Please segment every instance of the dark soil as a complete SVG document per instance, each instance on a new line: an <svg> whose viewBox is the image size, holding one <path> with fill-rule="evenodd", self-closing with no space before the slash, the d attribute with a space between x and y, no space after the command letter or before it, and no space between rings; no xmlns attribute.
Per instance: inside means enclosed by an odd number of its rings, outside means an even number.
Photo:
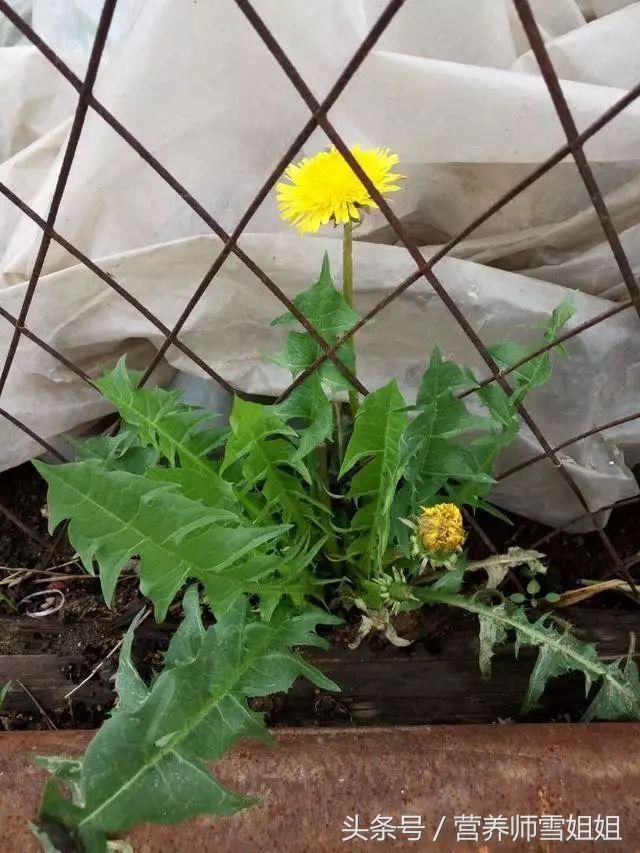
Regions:
<svg viewBox="0 0 640 853"><path fill-rule="evenodd" d="M66 681L70 689L88 675L116 646L134 615L146 605L138 592L134 565L120 584L112 611L103 603L98 580L87 575L74 558L63 527L50 536L47 531L45 484L30 464L0 474L0 623L0 656L45 656L55 664L52 680ZM11 701L0 715L0 722L5 729L59 727L96 728L106 716L112 700L112 678L118 654L114 654L91 680L91 694L77 694L72 702L61 702L58 707L39 707L24 692L19 709L11 710ZM613 573L612 561L597 532L578 535L556 534L540 548L548 556L548 591L575 587L581 578L601 579ZM406 624L398 626L399 633L417 641L408 654L439 654L445 639L460 629L462 615L438 609L407 617ZM180 605L174 606L166 624L155 627L151 617L139 628L134 653L144 675L149 676L161 663L162 653L178 620ZM550 531L543 526L515 516L513 526L484 514L477 519L499 551L515 544L526 548ZM637 520L638 504L618 507L607 526L607 534L624 560L640 552L640 525ZM273 697L258 704L274 724L291 722L286 697ZM344 720L339 699L321 696L313 704L316 720ZM629 613L637 606L626 596L609 592L588 604ZM40 607L56 606L64 596L62 608L53 615L35 619L25 612L31 605L23 599L34 592L46 593L38 601ZM386 656L386 642L374 637L365 642L367 654ZM469 540L472 557L487 557L486 546L473 534ZM344 646L352 631L348 624L331 639ZM27 672L21 681L30 689ZM48 696L45 675L45 687L39 696Z"/></svg>
<svg viewBox="0 0 640 853"><path fill-rule="evenodd" d="M46 504L46 486L33 466L23 465L0 474L0 503L4 512L0 517L0 564L5 567L24 567L34 568L47 558L46 550L42 547L45 542L50 548L54 540L49 537L47 531ZM16 522L21 523L25 528L20 528ZM28 535L27 531L31 531L32 535Z"/></svg>

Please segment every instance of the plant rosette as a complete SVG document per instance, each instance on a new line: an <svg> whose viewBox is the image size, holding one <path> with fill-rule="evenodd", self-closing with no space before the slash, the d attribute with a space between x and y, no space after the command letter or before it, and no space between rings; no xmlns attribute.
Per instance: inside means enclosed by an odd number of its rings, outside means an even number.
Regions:
<svg viewBox="0 0 640 853"><path fill-rule="evenodd" d="M488 350L501 369L520 363L510 376L511 394L495 383L480 384L471 369L445 359L436 345L429 357L413 403L407 403L394 378L363 398L318 343L317 334L333 349L336 360L355 372L356 352L351 331L359 319L355 304L352 227L375 204L347 165L333 149L290 167L278 191L283 216L304 232L329 224L342 226L342 288L336 288L326 255L317 280L292 300L318 334L299 327L290 311L273 322L284 329L283 351L272 358L289 370L294 382L285 400L266 405L235 397L228 427L211 428L211 412L183 403L178 392L143 386L141 374L128 369L124 358L94 384L121 417L118 434L71 441L75 461L60 465L34 463L48 484L49 529L67 521L69 540L87 571L98 575L105 601L111 606L121 573L131 559L137 558L140 591L153 607L157 622L181 601L182 618L158 672L145 682L133 664L132 647L138 622L134 620L123 641L116 679L117 705L82 757L40 758L52 777L45 789L37 831L45 850L71 849L105 853L110 833L124 833L140 822L176 823L202 814L229 815L253 802L219 783L208 767L241 738L271 740L262 715L252 710L248 700L286 690L301 675L325 691L339 688L299 654L300 646L327 647L327 635L342 620L328 609L329 600L345 614L354 603L361 614L357 643L374 631L400 646L410 642L396 634L394 620L401 611L434 605L463 609L479 619L479 668L489 676L494 647L512 638L539 651L523 707L535 707L551 678L575 671L583 673L588 697L585 719L640 719L640 682L632 650L622 661L601 661L594 645L579 640L551 608L558 591L547 587L542 553L517 548L473 562L467 558L462 511L502 513L489 501L495 463L501 451L515 440L520 428L518 404L552 376L552 352L526 357L561 332L574 312L567 302L557 307L529 348L514 342L495 343ZM398 191L397 156L384 149L352 148L355 157L383 194ZM509 586L518 572L523 575L529 599Z"/></svg>

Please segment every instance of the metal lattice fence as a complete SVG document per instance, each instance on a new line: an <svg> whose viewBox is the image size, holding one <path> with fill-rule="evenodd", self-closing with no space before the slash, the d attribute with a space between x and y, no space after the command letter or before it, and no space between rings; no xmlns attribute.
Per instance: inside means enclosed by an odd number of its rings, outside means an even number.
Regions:
<svg viewBox="0 0 640 853"><path fill-rule="evenodd" d="M182 183L95 97L93 90L118 0L105 0L84 79L80 79L54 50L4 0L0 0L0 12L28 39L78 92L77 105L47 214L44 218L2 182L0 193L41 229L40 243L18 316L0 307L0 314L14 329L0 375L0 415L27 434L61 462L63 457L50 443L1 406L3 393L22 337L28 338L92 386L92 380L82 369L29 329L29 312L52 241L60 245L138 311L161 333L164 339L141 379L145 383L171 347L176 347L209 376L231 392L237 390L179 338L192 312L229 256L233 254L257 278L256 287L264 286L290 311L319 344L323 353L280 394L280 401L329 358L361 394L369 391L337 355L340 347L416 282L424 278L445 306L491 373L481 384L497 383L506 393L512 393L509 376L528 361L625 311L634 310L640 315L640 289L584 149L586 143L640 96L639 82L586 129L579 132L528 0L511 0L525 32L567 140L565 144L499 198L429 258L425 256L353 156L327 115L388 26L400 11L405 0L391 0L323 100L319 102L249 0L234 0L310 111L309 118L254 197L232 233L228 233ZM500 369L482 339L436 274L436 265L469 235L567 157L573 158L626 287L628 298L589 320L566 331L509 367ZM391 290L334 344L330 345L271 277L239 245L239 239L285 170L317 127L321 129L359 178L415 264L415 271ZM56 228L56 221L87 114L91 110L101 117L181 198L224 245L170 329L120 283L62 235ZM598 520L603 511L638 501L639 497L591 509L577 481L558 452L598 433L640 418L640 411L594 427L553 447L522 402L518 412L540 446L540 452L501 474L501 481L530 466L549 459L585 511L564 526L547 534L535 544L540 544L581 519L591 519L611 562L610 574L622 575L636 592L630 569L640 558L623 559ZM468 521L488 550L495 552L495 546L475 518L467 515ZM0 506L0 511L30 536L39 539L9 508Z"/></svg>

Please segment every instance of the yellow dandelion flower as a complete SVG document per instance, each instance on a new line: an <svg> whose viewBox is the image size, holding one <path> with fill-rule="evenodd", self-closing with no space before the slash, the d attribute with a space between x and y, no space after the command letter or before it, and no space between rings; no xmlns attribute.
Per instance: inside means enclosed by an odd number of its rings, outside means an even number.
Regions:
<svg viewBox="0 0 640 853"><path fill-rule="evenodd" d="M418 532L422 545L427 552L452 553L460 549L464 543L465 535L462 517L460 510L455 504L447 503L441 503L434 506L422 508L422 513L418 520Z"/></svg>
<svg viewBox="0 0 640 853"><path fill-rule="evenodd" d="M343 224L360 219L359 207L378 208L364 186L340 153L333 147L310 158L304 158L297 164L291 164L284 173L289 182L279 182L276 187L280 212L283 219L296 226L300 233L318 232L319 227L333 221L337 224ZM396 182L404 176L391 172L392 168L400 159L388 149L378 147L364 150L358 144L349 149L379 192L383 195L402 189Z"/></svg>

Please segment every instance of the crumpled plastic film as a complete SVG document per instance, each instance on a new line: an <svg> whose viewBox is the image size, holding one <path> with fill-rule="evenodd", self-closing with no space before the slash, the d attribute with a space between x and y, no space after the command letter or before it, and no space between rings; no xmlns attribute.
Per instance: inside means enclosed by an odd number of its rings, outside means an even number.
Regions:
<svg viewBox="0 0 640 853"><path fill-rule="evenodd" d="M399 153L407 187L391 203L410 234L429 255L565 142L562 128L509 0L408 0L333 108L330 119L349 144L388 145ZM195 196L231 232L260 185L309 116L308 109L231 0L186 4L181 0L130 0L118 5L106 56L97 78L96 95ZM536 340L552 309L575 289L576 323L597 315L628 294L573 161L568 159L483 225L435 269L484 342ZM202 221L99 116L89 112L55 226L171 327L222 246ZM126 351L132 365L143 367L163 341L157 329L55 242L49 250L26 325L94 376ZM640 4L608 0L536 0L532 4L579 129L586 127L626 93L640 68L634 47L640 37ZM553 379L530 397L530 411L551 445L640 408L640 320L628 310L571 341L568 359L556 358ZM0 178L42 215L46 215L75 103L74 90L29 46L6 33L1 29L0 79L21 82L0 125ZM261 358L281 347L283 330L267 325L284 308L234 256L228 260L185 326L180 338L236 387L258 394L279 393L289 380L286 372ZM394 375L410 397L432 346L438 342L448 356L485 370L473 347L426 282L420 280L357 335L359 376L373 389ZM381 0L255 0L256 7L319 99L326 93L386 3ZM33 343L23 338L0 404L50 441L92 422L109 410L93 390ZM640 264L640 104L634 103L585 146L635 272ZM315 238L298 236L279 220L272 193L253 219L240 245L291 296L315 280L325 248L339 277L340 235L327 229ZM638 492L630 466L640 459L640 420L571 445L560 454L593 509ZM368 216L357 232L357 308L367 310L415 268L380 214ZM565 524L584 510L552 464L543 461L499 483L492 496L500 505L549 524ZM39 245L40 230L2 199L0 203L0 304L17 316ZM33 0L33 25L82 74L101 3ZM9 468L41 452L38 445L4 420L0 421L0 468ZM525 430L500 461L503 470L541 452L537 441ZM172 347L161 372L203 376L191 359ZM317 130L300 153L310 155L327 144ZM0 325L0 354L6 352L13 328Z"/></svg>

